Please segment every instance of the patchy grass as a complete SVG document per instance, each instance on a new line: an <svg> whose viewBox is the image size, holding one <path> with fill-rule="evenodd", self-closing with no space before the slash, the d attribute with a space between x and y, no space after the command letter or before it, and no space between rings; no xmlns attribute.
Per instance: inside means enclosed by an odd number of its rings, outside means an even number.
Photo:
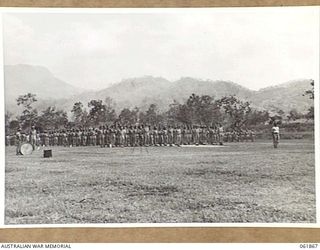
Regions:
<svg viewBox="0 0 320 250"><path fill-rule="evenodd" d="M273 149L271 141L260 141L253 143L231 143L224 147L186 147L121 148L77 147L73 148L53 147L53 158L42 158L42 151L36 151L30 156L16 156L14 147L6 147L6 161L5 224L20 224L115 223L168 223L175 222L182 223L201 222L205 223L218 222L280 222L315 223L315 169L313 140L282 140L278 149Z"/></svg>

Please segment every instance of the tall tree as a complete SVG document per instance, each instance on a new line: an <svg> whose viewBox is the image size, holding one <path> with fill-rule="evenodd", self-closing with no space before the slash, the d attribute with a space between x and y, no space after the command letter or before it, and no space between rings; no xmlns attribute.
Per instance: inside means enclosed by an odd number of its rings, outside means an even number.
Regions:
<svg viewBox="0 0 320 250"><path fill-rule="evenodd" d="M83 113L81 119L81 126L84 127L89 127L90 125L90 119L89 114L85 108L83 111Z"/></svg>
<svg viewBox="0 0 320 250"><path fill-rule="evenodd" d="M22 105L25 109L30 110L32 110L32 104L36 102L37 101L36 96L37 95L30 93L28 93L24 95L20 95L17 99L17 104L18 106Z"/></svg>
<svg viewBox="0 0 320 250"><path fill-rule="evenodd" d="M13 114L11 112L7 111L6 110L5 117L5 132L6 136L8 134L10 134L10 126L11 118Z"/></svg>
<svg viewBox="0 0 320 250"><path fill-rule="evenodd" d="M291 121L289 120L295 121L304 117L304 115L300 113L295 109L292 109L287 116L288 121Z"/></svg>
<svg viewBox="0 0 320 250"><path fill-rule="evenodd" d="M310 82L311 88L312 89L305 91L304 96L309 96L310 99L314 100L314 80L313 80ZM307 112L306 117L309 121L309 119L314 119L314 107L313 104L308 110L308 114Z"/></svg>
<svg viewBox="0 0 320 250"><path fill-rule="evenodd" d="M20 124L18 120L11 120L9 124L9 129L11 134L13 130L13 132L16 131L20 126Z"/></svg>
<svg viewBox="0 0 320 250"><path fill-rule="evenodd" d="M307 120L314 120L314 106L312 106L308 109L308 113L306 115Z"/></svg>
<svg viewBox="0 0 320 250"><path fill-rule="evenodd" d="M207 95L197 96L199 95L192 94L189 98L186 103L186 107L181 106L181 111L183 111L183 114L188 116L191 121L191 123L195 123L209 126L213 123L218 122L221 120L221 116L219 103L215 102L211 96Z"/></svg>
<svg viewBox="0 0 320 250"><path fill-rule="evenodd" d="M242 127L246 122L248 118L248 117L252 111L251 107L249 102L244 102L238 99L234 96L227 96L229 97L224 97L218 100L217 103L224 111L229 117L229 126L235 129L238 129Z"/></svg>
<svg viewBox="0 0 320 250"><path fill-rule="evenodd" d="M270 115L268 111L260 111L254 110L247 115L247 119L245 124L249 126L255 126L261 124L265 124L270 119Z"/></svg>
<svg viewBox="0 0 320 250"><path fill-rule="evenodd" d="M75 102L71 111L73 114L73 119L76 125L80 125L81 124L84 111L83 110L83 104L80 102L76 102L76 104Z"/></svg>
<svg viewBox="0 0 320 250"><path fill-rule="evenodd" d="M178 121L180 123L190 125L193 123L192 119L193 118L192 113L192 112L189 107L185 104L179 104L176 108L171 111L175 112L173 113L175 116L175 121Z"/></svg>
<svg viewBox="0 0 320 250"><path fill-rule="evenodd" d="M118 118L118 122L120 122L122 124L128 125L132 125L138 122L138 116L139 110L140 109L136 108L132 110L128 109L129 108L124 108L120 113Z"/></svg>
<svg viewBox="0 0 320 250"><path fill-rule="evenodd" d="M31 93L28 93L24 95L20 95L17 99L17 105L19 106L23 106L24 108L21 115L20 114L19 120L21 124L23 129L30 128L36 121L38 114L37 110L32 107L35 102L37 102L36 95Z"/></svg>
<svg viewBox="0 0 320 250"><path fill-rule="evenodd" d="M115 109L116 105L114 101L110 97L106 97L105 100L105 114L106 122L110 124L114 123L116 121L117 115Z"/></svg>
<svg viewBox="0 0 320 250"><path fill-rule="evenodd" d="M186 124L188 120L184 121L186 120L181 121L179 118L180 105L182 105L175 100L170 104L169 103L169 108L165 114L167 119L166 123L170 124L171 125L176 124L178 122L182 122L182 123L186 122Z"/></svg>
<svg viewBox="0 0 320 250"><path fill-rule="evenodd" d="M57 129L65 127L68 123L67 113L65 111L61 110L56 110L56 107L52 106L49 106L48 108L43 111L42 112L41 116L39 117L37 125L42 128L45 129Z"/></svg>
<svg viewBox="0 0 320 250"><path fill-rule="evenodd" d="M89 118L93 125L101 125L105 123L106 123L107 119L106 112L106 105L102 103L102 100L91 100L88 104L89 109L90 107L89 114Z"/></svg>
<svg viewBox="0 0 320 250"><path fill-rule="evenodd" d="M200 107L200 96L196 95L193 93L189 98L186 103L187 106L190 113L191 123L199 123L199 118L198 111Z"/></svg>
<svg viewBox="0 0 320 250"><path fill-rule="evenodd" d="M157 106L156 104L151 104L148 109L145 113L145 119L144 123L150 124L151 125L155 125L159 123L160 121L160 117L158 113Z"/></svg>
<svg viewBox="0 0 320 250"><path fill-rule="evenodd" d="M304 91L306 92L302 95L306 96L309 96L310 99L314 99L314 80L311 80L310 85L311 85L311 89Z"/></svg>

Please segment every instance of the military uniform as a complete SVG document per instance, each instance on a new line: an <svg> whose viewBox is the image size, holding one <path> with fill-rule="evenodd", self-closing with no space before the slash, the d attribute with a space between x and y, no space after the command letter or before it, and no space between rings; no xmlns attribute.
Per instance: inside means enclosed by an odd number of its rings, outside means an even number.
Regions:
<svg viewBox="0 0 320 250"><path fill-rule="evenodd" d="M20 147L22 143L22 135L20 131L22 130L18 130L15 135L16 149L16 155L21 155L20 148Z"/></svg>
<svg viewBox="0 0 320 250"><path fill-rule="evenodd" d="M167 132L167 144L170 146L174 145L173 144L173 128L170 126L169 125Z"/></svg>
<svg viewBox="0 0 320 250"><path fill-rule="evenodd" d="M180 127L179 126L176 130L176 139L175 143L178 147L179 146L182 144L182 131Z"/></svg>
<svg viewBox="0 0 320 250"><path fill-rule="evenodd" d="M165 126L163 129L163 142L164 146L167 146L169 142L168 141L168 131Z"/></svg>
<svg viewBox="0 0 320 250"><path fill-rule="evenodd" d="M126 138L126 129L124 127L120 127L119 132L120 130L120 143L119 143L121 147L124 147L125 146Z"/></svg>
<svg viewBox="0 0 320 250"><path fill-rule="evenodd" d="M199 145L200 141L200 128L196 126L195 128L194 126L193 133L193 144L198 145Z"/></svg>
<svg viewBox="0 0 320 250"><path fill-rule="evenodd" d="M37 143L37 129L36 131L35 127L32 127L31 131L30 132L30 141L33 147L34 150Z"/></svg>
<svg viewBox="0 0 320 250"><path fill-rule="evenodd" d="M43 136L44 145L45 147L49 146L49 135L47 131L44 131Z"/></svg>
<svg viewBox="0 0 320 250"><path fill-rule="evenodd" d="M144 126L144 131L143 129L144 135L144 146L149 146L150 136L150 129L148 125Z"/></svg>

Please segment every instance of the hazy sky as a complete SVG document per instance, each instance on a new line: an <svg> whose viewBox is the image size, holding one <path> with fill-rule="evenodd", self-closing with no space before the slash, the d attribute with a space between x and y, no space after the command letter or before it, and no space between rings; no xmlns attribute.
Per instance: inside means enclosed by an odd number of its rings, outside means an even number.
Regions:
<svg viewBox="0 0 320 250"><path fill-rule="evenodd" d="M230 80L252 89L256 89L300 78L317 78L319 71L319 7L284 8L233 8L168 10L157 10L150 13L135 11L137 13L71 13L67 14L51 13L12 13L3 15L4 39L4 64L29 64L45 66L57 77L75 86L94 89L105 87L124 78L137 77L146 75L161 76L173 81L186 76L204 79L221 80Z"/></svg>

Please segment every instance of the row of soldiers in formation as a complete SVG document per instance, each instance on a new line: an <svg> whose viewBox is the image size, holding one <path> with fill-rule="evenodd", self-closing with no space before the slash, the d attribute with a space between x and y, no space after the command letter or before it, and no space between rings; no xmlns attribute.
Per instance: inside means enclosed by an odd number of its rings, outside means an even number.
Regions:
<svg viewBox="0 0 320 250"><path fill-rule="evenodd" d="M41 132L34 127L32 127L29 133L24 133L19 130L14 137L7 137L7 145L16 145L23 142L28 142L35 146L97 146L104 147L108 146L113 147L158 146L189 145L221 144L224 142L232 142L255 141L255 135L253 131L248 129L228 130L224 131L222 126L213 127L201 126L151 126L144 125L128 126L101 126L98 128L78 129L58 130L45 131Z"/></svg>

